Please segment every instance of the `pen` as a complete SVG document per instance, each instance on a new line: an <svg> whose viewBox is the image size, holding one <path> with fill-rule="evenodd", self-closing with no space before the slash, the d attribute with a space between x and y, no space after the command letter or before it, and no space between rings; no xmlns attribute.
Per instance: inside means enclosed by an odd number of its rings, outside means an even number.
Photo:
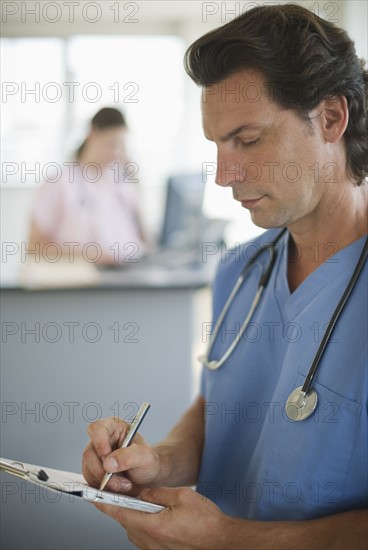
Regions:
<svg viewBox="0 0 368 550"><path fill-rule="evenodd" d="M120 448L125 448L129 446L150 407L150 403L144 402L139 409L136 415L130 425L121 445ZM102 491L114 473L106 473L101 483L99 490Z"/></svg>

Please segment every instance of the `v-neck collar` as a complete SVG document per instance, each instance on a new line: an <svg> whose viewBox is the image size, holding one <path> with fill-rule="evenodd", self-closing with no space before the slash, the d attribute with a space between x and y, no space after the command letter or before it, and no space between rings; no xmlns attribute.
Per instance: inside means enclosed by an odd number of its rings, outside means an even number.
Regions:
<svg viewBox="0 0 368 550"><path fill-rule="evenodd" d="M288 268L288 254L289 234L287 232L280 243L280 258L275 271L274 287L276 300L284 323L292 321L308 304L312 300L329 284L337 277L341 276L345 271L348 279L350 278L365 244L366 236L362 237L340 250L327 261L323 263L316 269L291 293L289 287L287 274Z"/></svg>

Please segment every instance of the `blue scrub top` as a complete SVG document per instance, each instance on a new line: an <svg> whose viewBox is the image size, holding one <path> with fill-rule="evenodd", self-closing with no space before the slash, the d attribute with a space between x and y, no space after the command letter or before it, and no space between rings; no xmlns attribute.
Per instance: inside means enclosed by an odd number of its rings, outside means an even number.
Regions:
<svg viewBox="0 0 368 550"><path fill-rule="evenodd" d="M290 293L287 280L287 246L289 236L287 232L279 242L277 259L269 282L251 322L235 351L223 366L214 371L203 368L201 392L206 402L205 415L205 441L197 490L212 500L226 513L233 516L258 520L304 520L367 507L367 446L367 395L368 391L367 370L367 268L366 264L332 334L319 366L313 386L318 393L318 405L313 415L303 421L290 421L285 412L285 404L290 393L304 382L327 326L353 272L365 242L365 236L333 255L304 280L294 292ZM220 328L210 359L219 359L229 346L248 312L268 256L267 251L251 270ZM272 240L279 231L269 230L255 240L228 254L225 261L220 264L214 284L213 317L215 323L244 265L261 245ZM330 255L334 245L319 249L316 243L316 254Z"/></svg>

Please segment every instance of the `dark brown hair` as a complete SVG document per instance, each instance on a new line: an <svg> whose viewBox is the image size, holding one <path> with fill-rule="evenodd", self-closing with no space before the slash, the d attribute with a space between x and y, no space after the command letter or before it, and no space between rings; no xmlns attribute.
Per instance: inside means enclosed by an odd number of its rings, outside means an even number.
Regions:
<svg viewBox="0 0 368 550"><path fill-rule="evenodd" d="M125 127L127 126L125 118L121 112L117 109L109 107L106 107L99 110L94 116L91 120L91 126L96 129L103 130L115 127ZM76 159L80 158L84 148L86 144L87 139L85 139L76 152Z"/></svg>
<svg viewBox="0 0 368 550"><path fill-rule="evenodd" d="M295 3L275 6L262 6L251 9L223 26L208 33L197 40L187 49L184 61L186 71L195 82L204 87L219 83L236 72L248 68L259 70L265 76L267 93L283 107L294 110L305 122L310 123L308 112L319 104L323 99L344 96L348 99L349 122L344 135L348 174L360 185L368 173L368 118L367 114L368 100L368 76L364 60L357 57L354 44L345 31Z"/></svg>

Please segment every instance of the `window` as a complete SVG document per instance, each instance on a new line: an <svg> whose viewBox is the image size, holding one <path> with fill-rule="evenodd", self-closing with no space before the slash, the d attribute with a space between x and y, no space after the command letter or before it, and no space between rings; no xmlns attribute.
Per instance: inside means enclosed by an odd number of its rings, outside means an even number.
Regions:
<svg viewBox="0 0 368 550"><path fill-rule="evenodd" d="M56 83L60 84L64 80L63 43L62 39L2 39L1 45L2 86L1 125L1 134L2 181L3 185L34 185L38 178L27 171L37 168L36 162L41 165L50 161L60 161L62 144L65 133L65 99L58 100Z"/></svg>
<svg viewBox="0 0 368 550"><path fill-rule="evenodd" d="M2 39L3 92L2 107L2 180L4 186L34 186L42 182L47 176L49 167L54 163L60 164L73 156L73 152L84 138L91 118L102 106L113 106L121 109L126 116L130 131L131 158L138 164L140 180L146 185L160 183L172 169L170 161L179 145L176 138L184 121L184 72L182 66L184 43L182 39L172 36L75 36L66 40L45 38Z"/></svg>

